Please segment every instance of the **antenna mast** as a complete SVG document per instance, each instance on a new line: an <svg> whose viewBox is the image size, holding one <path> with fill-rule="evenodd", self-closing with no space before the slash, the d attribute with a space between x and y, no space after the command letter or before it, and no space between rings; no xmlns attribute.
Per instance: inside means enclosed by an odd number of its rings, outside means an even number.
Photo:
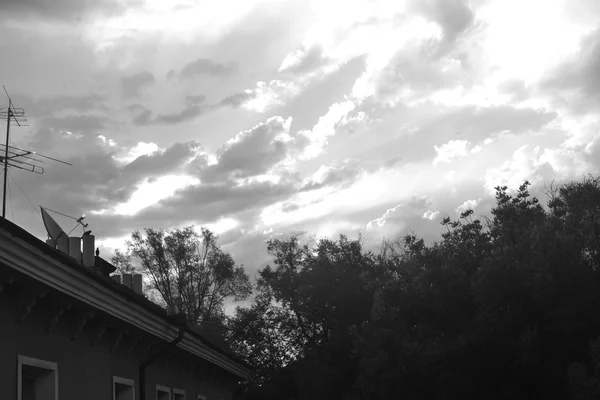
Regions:
<svg viewBox="0 0 600 400"><path fill-rule="evenodd" d="M6 119L6 140L4 145L0 144L0 153L3 149L4 154L0 159L3 163L3 189L2 212L2 218L5 219L7 187L8 167L12 167L24 170L38 174L43 174L44 170L39 164L43 162L42 158L62 163L68 165L73 164L40 154L33 151L25 150L14 146L10 146L9 142L10 138L10 129L12 124L19 126L29 126L24 124L27 121L24 109L14 107L11 99L5 87L3 87L9 102L8 108L4 108L0 109L0 119Z"/></svg>

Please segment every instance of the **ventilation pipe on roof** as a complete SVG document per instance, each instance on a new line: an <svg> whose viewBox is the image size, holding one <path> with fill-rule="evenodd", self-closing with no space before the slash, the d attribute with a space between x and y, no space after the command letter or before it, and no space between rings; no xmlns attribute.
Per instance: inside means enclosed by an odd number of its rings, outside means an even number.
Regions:
<svg viewBox="0 0 600 400"><path fill-rule="evenodd" d="M83 245L83 265L89 268L94 267L95 263L95 236L90 234L85 235L82 237Z"/></svg>
<svg viewBox="0 0 600 400"><path fill-rule="evenodd" d="M132 288L136 294L141 295L143 291L142 275L140 274L133 274Z"/></svg>
<svg viewBox="0 0 600 400"><path fill-rule="evenodd" d="M186 326L186 317L183 313L176 317L178 326L178 336L174 340L156 348L154 352L145 360L139 365L139 391L140 395L139 400L146 400L146 369L150 364L166 354L170 351L176 348L177 344L184 338Z"/></svg>
<svg viewBox="0 0 600 400"><path fill-rule="evenodd" d="M81 238L79 237L70 237L68 238L69 246L69 255L75 259L78 263L81 263Z"/></svg>
<svg viewBox="0 0 600 400"><path fill-rule="evenodd" d="M129 288L132 288L132 274L123 274L122 277L122 284Z"/></svg>
<svg viewBox="0 0 600 400"><path fill-rule="evenodd" d="M59 251L60 251L64 253L69 254L69 240L68 236L64 235L60 235L57 239L57 244Z"/></svg>

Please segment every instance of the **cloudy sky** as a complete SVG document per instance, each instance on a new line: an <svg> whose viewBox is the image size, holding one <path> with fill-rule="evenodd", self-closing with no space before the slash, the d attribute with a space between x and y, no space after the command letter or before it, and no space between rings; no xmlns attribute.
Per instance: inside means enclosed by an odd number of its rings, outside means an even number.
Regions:
<svg viewBox="0 0 600 400"><path fill-rule="evenodd" d="M580 179L584 173L597 174L600 158L600 2L594 0L154 0L4 0L0 2L0 82L7 87L16 106L26 108L31 126L13 129L11 144L69 161L72 167L46 162L44 176L11 169L8 218L43 239L44 227L32 203L75 216L85 213L105 257L136 229L176 227L191 224L207 226L220 234L220 243L253 275L266 259L266 239L300 229L320 237L346 233L355 238L360 231L369 246L376 247L383 237L392 238L411 230L429 239L437 236L443 216L457 217L460 210L475 207L476 214L487 214L494 203L494 185L515 187L528 178L540 194L544 182ZM69 230L74 221L58 220Z"/></svg>

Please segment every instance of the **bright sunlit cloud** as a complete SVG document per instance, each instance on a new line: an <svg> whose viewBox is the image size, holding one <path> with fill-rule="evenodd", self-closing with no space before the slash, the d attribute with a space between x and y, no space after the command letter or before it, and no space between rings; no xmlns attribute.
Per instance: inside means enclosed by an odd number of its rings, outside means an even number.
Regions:
<svg viewBox="0 0 600 400"><path fill-rule="evenodd" d="M155 204L173 195L176 191L192 185L197 185L201 182L196 178L188 176L168 175L152 180L146 179L140 184L135 192L131 196L129 200L125 203L120 204L115 207L114 213L120 215L133 215L147 207Z"/></svg>

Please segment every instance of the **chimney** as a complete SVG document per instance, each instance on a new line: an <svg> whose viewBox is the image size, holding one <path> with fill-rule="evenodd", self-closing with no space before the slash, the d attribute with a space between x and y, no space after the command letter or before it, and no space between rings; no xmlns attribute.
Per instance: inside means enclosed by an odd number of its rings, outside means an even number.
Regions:
<svg viewBox="0 0 600 400"><path fill-rule="evenodd" d="M83 236L83 265L90 268L95 266L95 236L90 234Z"/></svg>
<svg viewBox="0 0 600 400"><path fill-rule="evenodd" d="M110 278L119 283L120 285L121 283L121 275L117 275L119 274L110 276Z"/></svg>
<svg viewBox="0 0 600 400"><path fill-rule="evenodd" d="M142 275L140 274L134 274L133 277L133 289L136 294L141 295L143 290Z"/></svg>
<svg viewBox="0 0 600 400"><path fill-rule="evenodd" d="M126 286L127 287L132 288L132 274L123 274L122 277L122 284Z"/></svg>
<svg viewBox="0 0 600 400"><path fill-rule="evenodd" d="M59 250L64 253L69 254L69 238L65 235L60 235L57 240L57 245Z"/></svg>
<svg viewBox="0 0 600 400"><path fill-rule="evenodd" d="M70 237L68 238L69 246L69 255L75 259L78 263L81 263L81 238L77 237Z"/></svg>

